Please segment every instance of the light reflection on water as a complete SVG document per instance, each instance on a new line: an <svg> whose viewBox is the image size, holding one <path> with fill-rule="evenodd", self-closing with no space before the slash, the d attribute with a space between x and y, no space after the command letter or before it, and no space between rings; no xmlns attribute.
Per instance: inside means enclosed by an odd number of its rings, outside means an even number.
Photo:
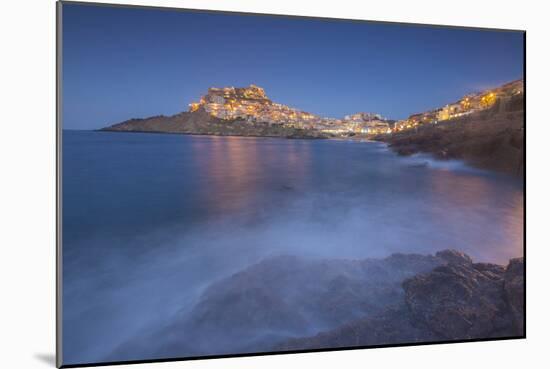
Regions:
<svg viewBox="0 0 550 369"><path fill-rule="evenodd" d="M499 188L495 190L494 181L482 176L458 176L450 170L437 170L431 172L433 195L432 207L434 215L433 219L436 229L445 234L450 234L462 242L453 247L462 248L478 260L504 263L512 257L523 255L523 193L519 191L505 191Z"/></svg>
<svg viewBox="0 0 550 369"><path fill-rule="evenodd" d="M65 131L63 153L64 322L65 358L67 362L94 362L106 357L117 345L153 326L169 322L174 313L191 307L202 290L210 283L270 255L286 253L315 257L338 258L382 257L395 252L432 253L449 247L467 252L476 260L502 263L523 254L523 184L515 179L470 168L459 162L437 162L424 155L402 158L391 153L383 144L339 141L137 134Z"/></svg>
<svg viewBox="0 0 550 369"><path fill-rule="evenodd" d="M277 188L277 180L265 175L265 172L272 170L280 172L285 172L285 176L290 179L294 185L299 185L302 180L308 176L307 172L309 165L309 153L306 146L298 145L290 145L285 148L286 160L282 161L278 159L278 147L271 142L262 143L260 139L245 139L234 137L213 137L206 140L199 138L194 140L191 145L195 156L200 162L194 175L199 177L201 182L200 192L202 196L204 207L221 216L233 212L246 210L258 200L257 196L266 188ZM290 187L279 185L281 190L290 190Z"/></svg>

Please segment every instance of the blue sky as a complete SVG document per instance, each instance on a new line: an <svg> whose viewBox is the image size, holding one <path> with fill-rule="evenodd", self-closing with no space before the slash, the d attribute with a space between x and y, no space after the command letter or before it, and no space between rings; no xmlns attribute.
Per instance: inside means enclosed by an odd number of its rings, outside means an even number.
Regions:
<svg viewBox="0 0 550 369"><path fill-rule="evenodd" d="M360 111L377 112L389 118L398 119L452 102L465 94L523 77L523 33L517 32L466 29L298 18L188 12L137 8L122 8L87 5L65 4L63 8L63 122L66 129L96 129L128 119L162 114L169 115L186 110L189 103L198 99L211 86L245 86L252 83L263 87L272 100L323 116L338 117Z"/></svg>

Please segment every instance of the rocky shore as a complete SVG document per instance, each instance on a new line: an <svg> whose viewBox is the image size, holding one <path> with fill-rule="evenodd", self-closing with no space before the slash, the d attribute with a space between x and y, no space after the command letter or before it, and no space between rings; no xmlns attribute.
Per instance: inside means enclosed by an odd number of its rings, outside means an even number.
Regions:
<svg viewBox="0 0 550 369"><path fill-rule="evenodd" d="M389 307L381 313L351 322L332 330L320 333L312 337L292 339L276 347L282 350L298 350L320 348L345 347L392 344L514 337L524 337L524 266L523 259L512 259L507 266L483 263L474 263L467 255L447 250L436 255L446 262L429 272L407 279L402 284L404 295L401 303Z"/></svg>
<svg viewBox="0 0 550 369"><path fill-rule="evenodd" d="M118 359L138 347L151 358L230 354L252 352L300 350L407 343L465 340L487 338L524 337L524 259L512 259L506 266L473 262L469 256L454 250L444 250L433 255L395 254L383 259L345 260L325 260L286 256L272 257L249 267L208 287L190 312L182 312L167 326L139 342L130 342L120 347L114 354Z"/></svg>
<svg viewBox="0 0 550 369"><path fill-rule="evenodd" d="M476 167L509 174L518 177L522 177L524 173L524 158L525 154L524 137L525 137L523 95L506 102L498 101L492 108L465 116L434 124L422 125L410 130L385 135L377 136L376 140L387 142L392 149L401 155L409 155L420 152L430 153L439 159L458 159Z"/></svg>

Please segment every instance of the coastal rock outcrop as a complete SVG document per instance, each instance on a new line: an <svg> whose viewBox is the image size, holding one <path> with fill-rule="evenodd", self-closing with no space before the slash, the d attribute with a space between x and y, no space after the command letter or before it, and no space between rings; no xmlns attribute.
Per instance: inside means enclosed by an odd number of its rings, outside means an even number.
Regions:
<svg viewBox="0 0 550 369"><path fill-rule="evenodd" d="M422 342L446 341L506 337L520 337L524 335L524 270L523 259L512 259L507 267L486 263L473 263L467 255L452 251L446 251L437 254L446 259L446 264L438 266L428 273L420 274L404 281L403 286L405 297L401 303L377 315L348 323L336 329L320 333L308 338L292 339L277 346L277 350L300 350L317 348L344 347Z"/></svg>
<svg viewBox="0 0 550 369"><path fill-rule="evenodd" d="M296 350L472 339L476 338L517 337L523 335L523 259L513 259L507 267L485 263L474 263L468 255L454 250L444 250L435 255L395 254L383 259L345 260L310 259L294 256L277 256L264 260L209 286L190 312L182 312L165 328L152 334L147 340L147 346L133 341L127 347L140 346L151 357L189 356L287 350ZM125 347L121 346L115 356L124 357Z"/></svg>
<svg viewBox="0 0 550 369"><path fill-rule="evenodd" d="M157 357L238 353L270 350L276 344L295 337L307 337L322 331L333 329L350 321L382 313L388 306L398 305L405 297L401 285L404 280L420 273L425 273L444 263L442 259L430 255L395 254L383 259L346 260L334 259L314 259L284 255L269 258L208 286L192 310L178 315L168 327L155 333L145 340L154 344L142 345L138 342L129 343L133 348L140 344L150 357ZM116 358L124 357L124 346L117 351Z"/></svg>
<svg viewBox="0 0 550 369"><path fill-rule="evenodd" d="M502 335L512 335L512 329L508 306L503 293L503 286L504 268L496 265L486 264L451 263L438 267L428 274L416 276L404 282L403 287L405 291L405 302L410 312L412 321L419 325L423 325L441 339L450 340L491 337Z"/></svg>
<svg viewBox="0 0 550 369"><path fill-rule="evenodd" d="M525 296L524 259L522 258L511 259L504 276L504 289L506 294L506 298L515 320L517 331L524 332L525 306Z"/></svg>
<svg viewBox="0 0 550 369"><path fill-rule="evenodd" d="M337 327L351 320L380 313L388 306L397 305L403 298L401 284L405 279L430 270L442 264L442 260L433 256L395 254L385 259L347 260L314 260L292 256L278 256L263 261L212 285L206 290L193 310L182 322L183 331L192 333L197 351L205 353L214 346L228 352L247 350L267 349L273 344L292 337L301 337Z"/></svg>

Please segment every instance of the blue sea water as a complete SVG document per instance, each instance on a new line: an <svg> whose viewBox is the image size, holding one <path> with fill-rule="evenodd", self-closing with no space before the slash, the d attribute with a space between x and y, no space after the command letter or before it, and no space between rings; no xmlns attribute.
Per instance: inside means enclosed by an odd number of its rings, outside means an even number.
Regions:
<svg viewBox="0 0 550 369"><path fill-rule="evenodd" d="M74 131L64 131L62 143L63 337L64 364L98 362L111 358L117 347L158 325L169 324L175 314L181 314L192 307L198 296L209 284L271 255L292 254L315 258L350 258L383 257L395 252L428 254L448 247L464 251L478 261L505 263L511 258L523 255L523 182L517 179L472 168L458 161L436 161L426 154L399 158L382 143L350 141L198 136L157 134ZM140 358L137 346L134 360Z"/></svg>

